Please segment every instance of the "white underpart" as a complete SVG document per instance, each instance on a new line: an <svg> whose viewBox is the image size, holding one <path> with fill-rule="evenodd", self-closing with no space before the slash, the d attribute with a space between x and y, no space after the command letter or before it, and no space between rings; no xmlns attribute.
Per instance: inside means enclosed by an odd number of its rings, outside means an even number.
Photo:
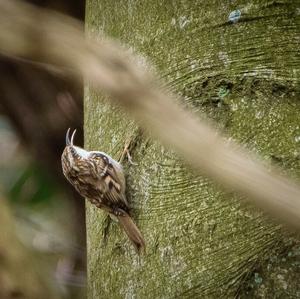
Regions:
<svg viewBox="0 0 300 299"><path fill-rule="evenodd" d="M87 159L89 156L90 152L83 149L79 147L75 146L74 147L74 148L79 156L85 159Z"/></svg>

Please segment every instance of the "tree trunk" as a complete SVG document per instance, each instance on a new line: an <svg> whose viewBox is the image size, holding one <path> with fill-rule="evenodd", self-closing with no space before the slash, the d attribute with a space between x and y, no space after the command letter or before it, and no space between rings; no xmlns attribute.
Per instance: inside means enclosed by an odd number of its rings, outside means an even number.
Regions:
<svg viewBox="0 0 300 299"><path fill-rule="evenodd" d="M300 296L296 286L300 283L299 275L294 275L299 269L299 241L293 239L276 223L249 205L241 204L239 196L230 190L226 191L203 176L196 175L186 167L171 150L166 149L139 130L136 124L121 111L90 90L86 88L85 103L86 148L107 152L115 158L119 156L127 139L131 139L131 154L136 165L124 164L127 180L127 196L134 209L134 216L145 237L147 244L147 253L140 258L135 253L130 243L114 222L108 234L108 242L104 242L105 214L88 203L87 207L88 257L88 298L224 298L245 297L282 298L286 296ZM182 103L201 117L205 114L216 122L216 127L262 156L267 162L277 164L294 177L300 177L300 126L299 78L300 74L299 46L300 26L299 1L249 1L245 4L240 0L235 1L235 5L230 1L87 1L87 29L115 37L146 57L157 68L169 87L182 95Z"/></svg>

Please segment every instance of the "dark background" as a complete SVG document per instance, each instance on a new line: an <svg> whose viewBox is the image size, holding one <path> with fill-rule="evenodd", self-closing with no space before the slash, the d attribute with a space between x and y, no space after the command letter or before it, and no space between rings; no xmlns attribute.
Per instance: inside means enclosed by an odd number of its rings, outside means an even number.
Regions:
<svg viewBox="0 0 300 299"><path fill-rule="evenodd" d="M34 253L38 253L49 265L50 272L49 279L53 279L61 286L61 295L65 298L83 298L85 283L86 253L85 244L85 209L84 200L76 193L62 175L60 157L64 147L66 130L70 127L77 129L76 144L83 145L83 85L81 80L62 73L49 71L37 64L20 59L11 59L0 55L0 187L4 196L8 200L14 215L18 232L22 236L22 240L28 245ZM28 1L42 7L52 9L84 21L85 9L85 1L74 0L46 1L35 1Z"/></svg>

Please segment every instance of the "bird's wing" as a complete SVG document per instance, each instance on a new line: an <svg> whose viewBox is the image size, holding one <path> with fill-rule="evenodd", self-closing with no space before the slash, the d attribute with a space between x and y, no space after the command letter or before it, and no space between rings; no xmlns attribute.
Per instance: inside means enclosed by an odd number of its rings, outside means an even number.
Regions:
<svg viewBox="0 0 300 299"><path fill-rule="evenodd" d="M116 169L110 159L103 154L98 154L96 159L98 182L99 180L99 189L103 195L102 200L103 204L107 205L113 208L121 208L128 212L129 208L124 192L124 189L122 185L125 181L123 178L123 174L118 173L121 170Z"/></svg>

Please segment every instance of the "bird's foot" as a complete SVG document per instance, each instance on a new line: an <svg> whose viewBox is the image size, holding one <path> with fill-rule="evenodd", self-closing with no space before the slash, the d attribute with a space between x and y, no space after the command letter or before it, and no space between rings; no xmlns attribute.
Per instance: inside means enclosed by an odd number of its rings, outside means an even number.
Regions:
<svg viewBox="0 0 300 299"><path fill-rule="evenodd" d="M131 144L132 139L130 138L128 138L125 142L124 148L122 153L119 159L119 162L122 163L125 158L126 155L128 162L132 165L138 165L137 163L133 162L132 157L131 157L129 148Z"/></svg>

